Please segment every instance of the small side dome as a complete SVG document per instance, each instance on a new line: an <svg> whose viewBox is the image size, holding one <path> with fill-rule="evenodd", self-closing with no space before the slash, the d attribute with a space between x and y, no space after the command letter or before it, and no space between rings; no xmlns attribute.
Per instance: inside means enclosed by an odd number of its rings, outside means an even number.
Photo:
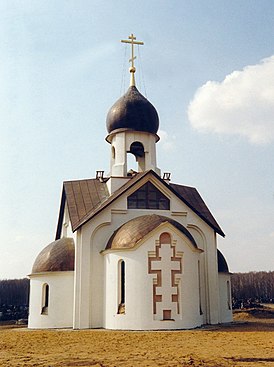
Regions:
<svg viewBox="0 0 274 367"><path fill-rule="evenodd" d="M50 272L61 271L73 271L74 269L75 247L73 238L68 238L64 237L51 243L42 250L37 257L35 261L32 269L32 273Z"/></svg>
<svg viewBox="0 0 274 367"><path fill-rule="evenodd" d="M223 255L220 251L220 250L217 249L217 254L218 268L218 272L221 273L229 273L229 271L227 263L224 256Z"/></svg>
<svg viewBox="0 0 274 367"><path fill-rule="evenodd" d="M141 94L135 86L131 86L128 90L125 95L120 98L111 108L108 113L106 121L107 130L109 134L117 130L128 130L141 131L156 134L158 130L159 126L159 119L158 114L156 110L152 104Z"/></svg>
<svg viewBox="0 0 274 367"><path fill-rule="evenodd" d="M144 215L133 219L127 222L117 229L110 238L107 244L106 249L129 249L134 248L137 243L150 232L161 224L164 223L170 223L185 235L190 241L195 248L197 248L197 245L194 239L188 230L182 225L174 220L164 216L154 214L152 215Z"/></svg>

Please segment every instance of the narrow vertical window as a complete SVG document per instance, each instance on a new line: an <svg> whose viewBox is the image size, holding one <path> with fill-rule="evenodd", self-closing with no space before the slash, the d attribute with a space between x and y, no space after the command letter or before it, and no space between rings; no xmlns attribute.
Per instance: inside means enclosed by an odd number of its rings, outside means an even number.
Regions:
<svg viewBox="0 0 274 367"><path fill-rule="evenodd" d="M42 309L41 314L48 314L49 297L49 286L48 284L44 284L42 290Z"/></svg>
<svg viewBox="0 0 274 367"><path fill-rule="evenodd" d="M122 259L118 264L118 314L125 314L125 263Z"/></svg>
<svg viewBox="0 0 274 367"><path fill-rule="evenodd" d="M230 311L231 307L231 294L230 287L230 283L231 282L227 281L227 300L228 308Z"/></svg>
<svg viewBox="0 0 274 367"><path fill-rule="evenodd" d="M113 145L111 151L112 159L115 160L115 148Z"/></svg>
<svg viewBox="0 0 274 367"><path fill-rule="evenodd" d="M199 307L200 315L202 315L203 314L201 300L201 273L200 266L200 262L198 259L198 281L199 297Z"/></svg>

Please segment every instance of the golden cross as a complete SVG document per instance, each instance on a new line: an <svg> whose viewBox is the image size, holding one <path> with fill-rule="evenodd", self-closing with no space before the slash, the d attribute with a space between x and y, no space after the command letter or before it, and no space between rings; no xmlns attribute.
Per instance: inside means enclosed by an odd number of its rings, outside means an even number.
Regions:
<svg viewBox="0 0 274 367"><path fill-rule="evenodd" d="M136 37L132 34L127 38L130 40L121 40L121 42L126 43L132 44L131 45L131 57L129 60L131 63L130 73L132 73L131 84L131 85L135 85L134 74L136 70L134 65L134 61L136 58L136 56L134 56L134 45L144 45L144 43L139 41L136 41Z"/></svg>

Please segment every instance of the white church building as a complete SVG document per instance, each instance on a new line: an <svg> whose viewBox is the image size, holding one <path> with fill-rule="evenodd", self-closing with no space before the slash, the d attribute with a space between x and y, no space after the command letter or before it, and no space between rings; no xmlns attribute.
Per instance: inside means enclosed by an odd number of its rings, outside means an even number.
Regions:
<svg viewBox="0 0 274 367"><path fill-rule="evenodd" d="M205 324L216 324L232 321L230 274L225 259L217 247L217 235L225 235L195 188L170 182L170 173L162 173L157 165L156 146L158 140L159 117L155 108L135 87L134 45L139 43L132 34L126 42L132 46L131 82L128 91L109 110L106 121L108 134L106 140L110 145L110 173L104 177L104 171L97 171L95 178L64 182L55 241L50 244L39 253L33 265L30 282L29 328L72 328L76 329L97 328L137 330L185 329L198 327ZM136 158L138 173L127 168L127 154L131 154Z"/></svg>

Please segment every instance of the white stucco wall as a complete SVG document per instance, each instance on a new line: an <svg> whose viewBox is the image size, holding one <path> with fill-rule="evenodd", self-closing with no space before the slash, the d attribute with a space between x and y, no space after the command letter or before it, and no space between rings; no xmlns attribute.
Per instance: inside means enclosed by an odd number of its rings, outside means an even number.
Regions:
<svg viewBox="0 0 274 367"><path fill-rule="evenodd" d="M165 187L152 177L150 179L171 201L171 210L155 210L127 209L127 196L144 184L147 180L142 180L124 195L118 198L103 211L98 214L78 230L76 238L75 281L74 310L73 327L77 329L103 327L105 323L105 307L108 303L104 293L105 282L109 287L110 275L110 269L107 276L105 272L108 266L115 267L115 273L117 270L112 258L108 261L109 253L105 258L100 252L104 250L110 237L116 229L129 220L140 216L154 213L172 218L186 227L192 235L198 245L204 252L199 255L200 262L201 288L202 320L201 324L221 322L219 308L219 287L217 266L216 237L213 229ZM184 285L190 285L183 291L192 293L193 279L189 275L184 275L185 279ZM137 275L140 270L132 257L132 269L136 268ZM189 315L190 324L194 326L193 316ZM172 328L166 320L164 328ZM113 318L125 318L124 315L118 315ZM147 274L144 283L150 278ZM147 251L145 259L147 267ZM187 322L185 322L184 327L187 327ZM115 316L117 311L115 307Z"/></svg>
<svg viewBox="0 0 274 367"><path fill-rule="evenodd" d="M65 237L69 237L74 239L74 244L76 240L76 232L75 234L72 230L71 222L69 217L69 213L68 209L67 202L66 202L64 210L63 223L62 221L61 233L60 238Z"/></svg>
<svg viewBox="0 0 274 367"><path fill-rule="evenodd" d="M53 272L34 274L30 275L30 300L29 319L28 328L61 328L72 327L73 309L73 298L74 276L74 271L64 271L62 272ZM42 314L42 302L43 284L49 284L49 302L47 314Z"/></svg>
<svg viewBox="0 0 274 367"><path fill-rule="evenodd" d="M160 175L160 171L157 167L156 158L156 146L157 136L153 134L147 132L135 131L118 132L108 137L108 141L110 142L112 147L111 152L111 159L110 164L111 176L125 177L127 176L127 172L130 167L127 167L127 154L130 150L131 144L135 142L139 142L143 145L144 149L144 156L142 160L139 156L138 159L139 162L138 167L138 172L141 172L152 169Z"/></svg>
<svg viewBox="0 0 274 367"><path fill-rule="evenodd" d="M220 311L220 322L223 323L232 322L233 320L232 310L231 297L231 277L229 273L219 273L219 291L220 299L219 303L220 307L219 313Z"/></svg>
<svg viewBox="0 0 274 367"><path fill-rule="evenodd" d="M127 329L138 330L161 329L170 329L193 328L199 326L203 323L203 318L200 314L199 301L198 274L198 261L200 253L192 246L187 238L175 231L169 226L159 228L143 243L136 250L117 251L104 254L106 278L105 285L105 308L104 327L111 329ZM176 253L181 253L182 257L182 274L175 276L179 281L179 298L180 310L179 314L172 311L172 317L175 321L167 320L161 320L158 316L153 314L153 281L156 277L155 274L148 274L148 254L155 251L155 241L159 240L159 235L164 232L169 232L172 236L173 243L176 243ZM125 260L125 286L126 290L125 295L125 314L117 314L118 306L118 264L120 260ZM164 284L160 291L164 294L170 292L170 286L166 290ZM161 264L166 271L170 265L170 261L168 264ZM175 304L170 302L170 308L175 307ZM161 302L157 304L157 309L161 308ZM162 246L170 246L165 244Z"/></svg>

